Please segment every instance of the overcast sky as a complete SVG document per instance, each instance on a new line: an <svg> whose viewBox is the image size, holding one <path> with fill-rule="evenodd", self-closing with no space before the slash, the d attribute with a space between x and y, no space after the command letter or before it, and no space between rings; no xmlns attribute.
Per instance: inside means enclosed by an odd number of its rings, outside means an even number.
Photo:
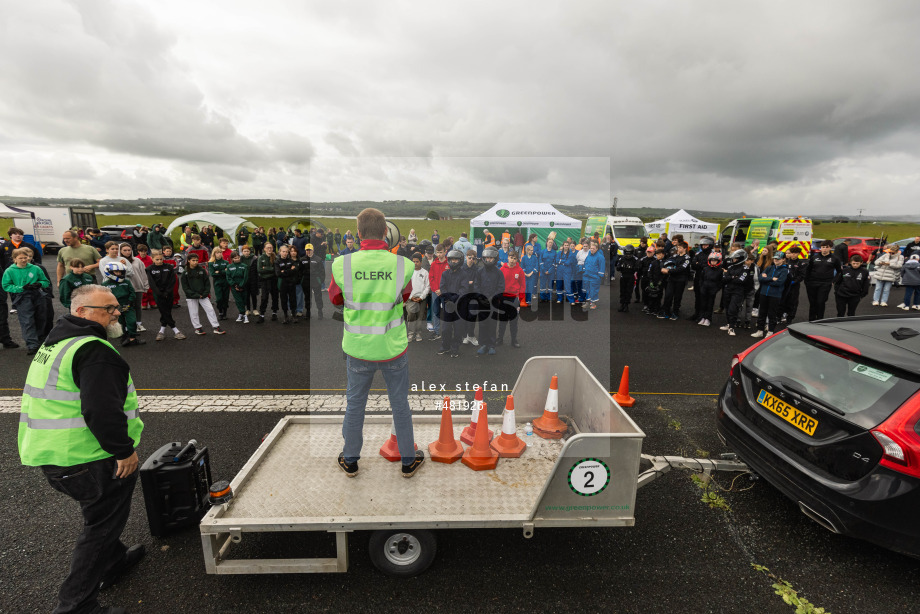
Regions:
<svg viewBox="0 0 920 614"><path fill-rule="evenodd" d="M177 197L276 198L314 201L424 199L607 205L616 194L621 205L780 213L854 214L859 206L879 216L919 212L920 169L920 1L870 1L540 2L237 1L201 2L186 0L0 0L0 195L117 198Z"/></svg>

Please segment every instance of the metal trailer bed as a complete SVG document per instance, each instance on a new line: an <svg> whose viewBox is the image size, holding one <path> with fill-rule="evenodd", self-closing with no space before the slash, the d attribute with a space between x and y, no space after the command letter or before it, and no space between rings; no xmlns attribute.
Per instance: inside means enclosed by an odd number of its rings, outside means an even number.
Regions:
<svg viewBox="0 0 920 614"><path fill-rule="evenodd" d="M538 356L527 360L513 388L517 424L521 425L542 415L551 377L558 374L559 415L570 427L565 439L553 440L518 433L528 444L521 458L502 458L494 471L473 471L459 462L444 464L427 460L415 478L404 479L395 466L376 453L378 447L390 436L390 416L367 416L364 429L365 446L359 475L349 480L335 464L342 445L341 416L284 416L230 484L235 496L228 502L211 508L200 524L206 571L210 574L343 572L348 569L347 538L349 532L372 530L370 559L384 572L404 576L419 574L432 563L436 546L431 529L468 528L520 528L528 539L537 527L633 527L636 490L675 466L708 473L713 470L746 471L746 466L738 461L643 456L640 449L645 435L577 357ZM248 533L322 531L336 534L336 558L238 559L227 557L231 547ZM440 415L414 416L415 437L420 450L439 437ZM454 413L455 437L466 423L467 413ZM492 414L489 427L498 434L502 425Z"/></svg>

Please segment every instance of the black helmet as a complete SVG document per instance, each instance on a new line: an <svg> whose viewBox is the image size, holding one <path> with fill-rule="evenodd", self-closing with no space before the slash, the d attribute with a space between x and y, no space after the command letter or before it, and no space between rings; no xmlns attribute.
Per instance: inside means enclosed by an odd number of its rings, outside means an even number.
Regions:
<svg viewBox="0 0 920 614"><path fill-rule="evenodd" d="M447 256L448 263L451 269L456 269L460 267L463 261L463 255L461 251L455 249L451 249Z"/></svg>
<svg viewBox="0 0 920 614"><path fill-rule="evenodd" d="M483 263L488 267L494 267L498 261L499 253L497 249L493 247L489 247L483 250L482 257Z"/></svg>
<svg viewBox="0 0 920 614"><path fill-rule="evenodd" d="M623 249L624 256L625 255L631 256L634 255L635 250L635 246L631 245L626 245Z"/></svg>

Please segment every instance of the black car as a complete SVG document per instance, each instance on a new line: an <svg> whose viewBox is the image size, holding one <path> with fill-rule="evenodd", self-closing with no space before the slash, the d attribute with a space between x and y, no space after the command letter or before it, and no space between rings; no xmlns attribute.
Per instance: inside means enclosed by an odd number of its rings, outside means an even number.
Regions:
<svg viewBox="0 0 920 614"><path fill-rule="evenodd" d="M729 380L721 394L717 422L719 436L750 468L799 505L802 512L829 530L862 539L920 558L920 376L920 319L916 316L870 316L794 324L734 357Z"/></svg>

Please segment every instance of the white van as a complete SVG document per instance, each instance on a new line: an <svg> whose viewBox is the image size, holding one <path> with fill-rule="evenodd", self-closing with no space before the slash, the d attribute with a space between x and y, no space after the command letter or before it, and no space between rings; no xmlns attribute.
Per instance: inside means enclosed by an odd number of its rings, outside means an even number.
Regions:
<svg viewBox="0 0 920 614"><path fill-rule="evenodd" d="M593 236L596 231L602 241L606 234L611 234L616 242L621 248L627 245L638 246L640 239L649 237L646 229L640 218L623 216L597 216L588 218L585 227L585 236Z"/></svg>

